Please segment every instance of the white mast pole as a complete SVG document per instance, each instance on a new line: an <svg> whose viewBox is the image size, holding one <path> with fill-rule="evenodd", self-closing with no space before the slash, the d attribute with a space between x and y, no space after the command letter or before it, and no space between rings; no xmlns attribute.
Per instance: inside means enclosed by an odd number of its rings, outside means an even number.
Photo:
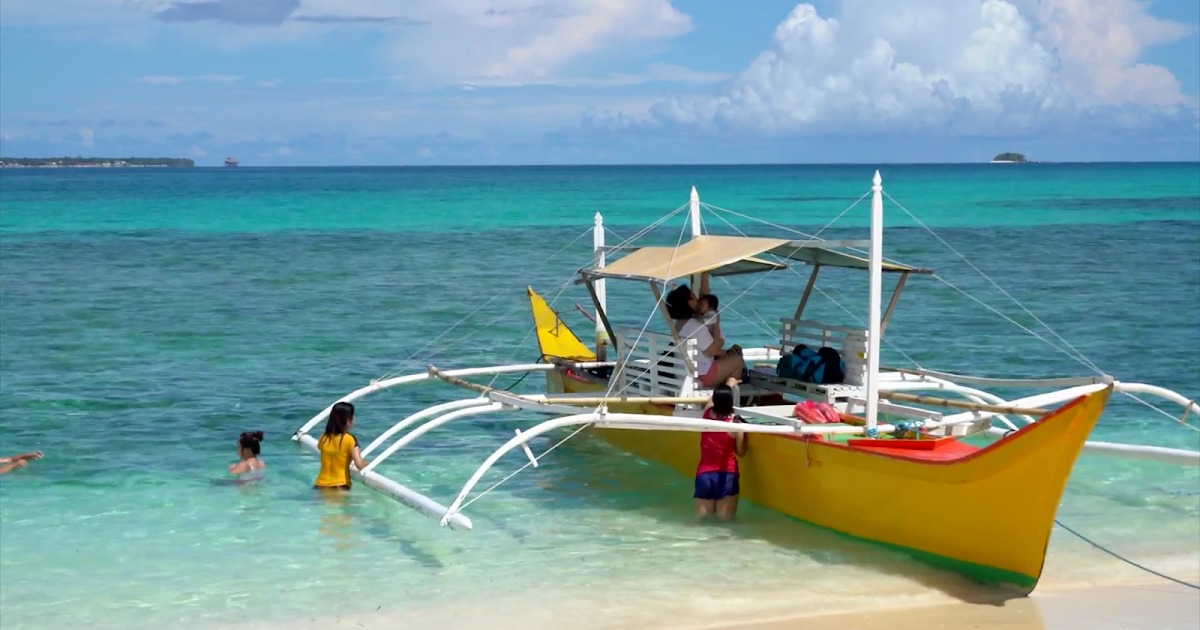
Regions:
<svg viewBox="0 0 1200 630"><path fill-rule="evenodd" d="M689 202L689 219L691 226L691 235L693 238L701 235L701 227L699 197L696 188L693 186L691 190Z"/></svg>
<svg viewBox="0 0 1200 630"><path fill-rule="evenodd" d="M689 221L691 229L691 238L694 238L702 234L701 226L699 197L696 188L693 186L690 193L689 204ZM689 280L692 291L698 295L700 291L700 275L693 275Z"/></svg>
<svg viewBox="0 0 1200 630"><path fill-rule="evenodd" d="M597 359L604 362L606 355L606 348L609 342L608 335L603 323L603 314L599 311L607 309L606 298L606 287L604 279L597 279L594 283L597 302L597 311L595 317L595 343ZM605 248L605 236L602 214L598 212L594 216L593 239L594 254L596 261L596 269L604 268L606 261Z"/></svg>
<svg viewBox="0 0 1200 630"><path fill-rule="evenodd" d="M868 435L874 436L877 423L880 337L881 319L882 281L883 215L881 178L877 169L873 178L870 223L869 278L869 303L866 388L866 426Z"/></svg>

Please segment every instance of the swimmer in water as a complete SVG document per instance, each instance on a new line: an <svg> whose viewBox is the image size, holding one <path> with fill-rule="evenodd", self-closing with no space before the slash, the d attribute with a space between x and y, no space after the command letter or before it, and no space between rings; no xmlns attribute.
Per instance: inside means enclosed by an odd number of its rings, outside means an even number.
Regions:
<svg viewBox="0 0 1200 630"><path fill-rule="evenodd" d="M33 452L16 455L9 457L4 457L0 458L0 474L4 474L9 472L14 469L27 466L29 461L41 459L44 454L40 451Z"/></svg>
<svg viewBox="0 0 1200 630"><path fill-rule="evenodd" d="M260 443L264 437L264 433L258 430L253 432L245 432L240 435L237 444L240 461L229 466L228 472L238 477L237 481L247 481L258 480L262 478L265 465L259 457L260 451Z"/></svg>

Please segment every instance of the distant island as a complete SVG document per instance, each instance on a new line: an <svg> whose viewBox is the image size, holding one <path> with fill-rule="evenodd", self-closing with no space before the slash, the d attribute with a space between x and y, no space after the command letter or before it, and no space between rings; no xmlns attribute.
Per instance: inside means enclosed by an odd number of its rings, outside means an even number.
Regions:
<svg viewBox="0 0 1200 630"><path fill-rule="evenodd" d="M1028 161L1023 154L1014 152L1005 152L997 155L990 161L993 163L1024 163Z"/></svg>
<svg viewBox="0 0 1200 630"><path fill-rule="evenodd" d="M194 167L194 160L181 158L140 158L136 157L120 158L94 158L72 157L50 158L6 158L0 157L0 168L132 168L155 167Z"/></svg>

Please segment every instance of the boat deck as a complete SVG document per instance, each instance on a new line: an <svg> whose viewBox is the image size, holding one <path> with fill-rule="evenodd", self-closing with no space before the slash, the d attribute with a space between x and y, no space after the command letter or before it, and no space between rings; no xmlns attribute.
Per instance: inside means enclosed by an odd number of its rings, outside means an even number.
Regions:
<svg viewBox="0 0 1200 630"><path fill-rule="evenodd" d="M856 385L846 384L816 384L778 376L775 366L763 364L757 364L749 370L749 376L748 385L758 390L775 393L805 396L831 403L844 402L852 398L860 398L865 396L865 388Z"/></svg>
<svg viewBox="0 0 1200 630"><path fill-rule="evenodd" d="M869 452L891 457L929 462L947 462L957 460L974 453L981 448L953 438L941 438L935 448L922 449L912 448L912 440L905 440L905 446L888 447L889 438L870 440L871 446L863 446L855 443L863 440L860 436L844 434L822 435L821 441L832 442L858 451ZM736 407L734 411L745 418L776 424L802 426L802 423L791 415L794 405L771 405ZM779 435L783 439L802 440L807 438L801 436L787 435ZM822 426L852 426L838 423Z"/></svg>

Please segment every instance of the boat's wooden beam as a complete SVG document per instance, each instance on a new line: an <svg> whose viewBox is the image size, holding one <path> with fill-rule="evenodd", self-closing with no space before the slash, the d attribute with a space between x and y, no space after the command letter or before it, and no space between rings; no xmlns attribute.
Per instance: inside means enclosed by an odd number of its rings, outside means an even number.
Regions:
<svg viewBox="0 0 1200 630"><path fill-rule="evenodd" d="M460 378L446 374L435 366L431 365L427 368L430 376L456 386L462 388L478 392L485 395L494 390L494 388L470 382Z"/></svg>
<svg viewBox="0 0 1200 630"><path fill-rule="evenodd" d="M819 263L814 263L812 271L808 280L793 318L795 320L800 320L809 299L821 266Z"/></svg>
<svg viewBox="0 0 1200 630"><path fill-rule="evenodd" d="M904 288L906 281L910 273L906 271L901 273L898 282L884 314L880 326L881 339L888 324L902 292Z"/></svg>
<svg viewBox="0 0 1200 630"><path fill-rule="evenodd" d="M674 405L691 404L702 404L708 402L708 397L694 397L593 397L589 398L571 397L535 399L529 399L547 405L588 406L623 404Z"/></svg>
<svg viewBox="0 0 1200 630"><path fill-rule="evenodd" d="M972 411L1035 416L1043 416L1049 414L1052 410L998 404L978 403L970 401L957 400L896 392L881 391L878 395L882 399L963 409Z"/></svg>
<svg viewBox="0 0 1200 630"><path fill-rule="evenodd" d="M601 303L594 285L594 281L590 278L585 278L585 284L596 308L597 313L609 338L610 343L616 343L618 339L608 318L604 307Z"/></svg>

